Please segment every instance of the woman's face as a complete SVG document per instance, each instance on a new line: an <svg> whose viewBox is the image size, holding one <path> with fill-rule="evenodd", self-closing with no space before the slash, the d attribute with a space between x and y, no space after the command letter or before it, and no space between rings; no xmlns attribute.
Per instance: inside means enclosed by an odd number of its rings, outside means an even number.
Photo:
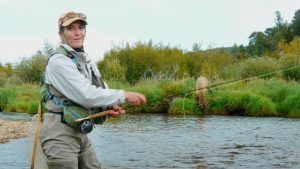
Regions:
<svg viewBox="0 0 300 169"><path fill-rule="evenodd" d="M62 42L67 44L71 47L75 49L75 48L79 48L83 47L83 45L86 33L85 25L81 22L73 22L73 23L63 29L63 32L60 33L60 37L62 41Z"/></svg>

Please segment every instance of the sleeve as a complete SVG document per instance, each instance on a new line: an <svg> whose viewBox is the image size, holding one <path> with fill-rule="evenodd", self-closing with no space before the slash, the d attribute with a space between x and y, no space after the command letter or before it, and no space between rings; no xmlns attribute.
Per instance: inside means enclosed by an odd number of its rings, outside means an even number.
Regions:
<svg viewBox="0 0 300 169"><path fill-rule="evenodd" d="M97 86L92 85L90 81L81 74L78 70L76 66L72 61L72 60L60 54L58 54L51 57L47 66L46 71L47 83L52 84L55 88L69 99L87 108L107 106L115 105L120 104L125 102L124 90L104 89L95 87Z"/></svg>

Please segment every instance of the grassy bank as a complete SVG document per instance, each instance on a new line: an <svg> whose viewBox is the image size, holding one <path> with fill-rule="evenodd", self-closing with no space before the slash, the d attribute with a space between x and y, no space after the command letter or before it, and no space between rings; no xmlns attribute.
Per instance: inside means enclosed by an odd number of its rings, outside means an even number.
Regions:
<svg viewBox="0 0 300 169"><path fill-rule="evenodd" d="M205 114L228 115L257 116L299 117L300 117L300 84L294 81L286 81L278 79L267 79L269 80L258 79L246 82L241 82L214 89L212 89L207 98L209 103L208 108L205 112L201 112L195 99L195 93L173 97L194 89L195 87L195 80L191 78L187 79L177 80L143 80L133 86L125 83L117 82L109 82L111 88L124 89L124 90L142 92L146 97L148 102L147 105L140 107L133 107L125 104L123 105L128 113L157 113L180 114L195 114L200 115ZM24 84L19 86L13 86L4 88L0 88L0 105L1 111L8 112L21 112L36 113L39 99L39 87L36 85L28 84Z"/></svg>
<svg viewBox="0 0 300 169"><path fill-rule="evenodd" d="M4 112L23 112L35 114L37 112L39 99L39 86L31 84L23 84L21 85L15 86L11 86L4 88L0 88L0 110Z"/></svg>
<svg viewBox="0 0 300 169"><path fill-rule="evenodd" d="M300 84L294 81L287 82L283 80L276 79L272 79L266 80L259 79L259 80L250 81L237 84L216 90L213 93L209 98L210 105L209 107L208 114L216 114L235 115L258 116L268 116L291 117L300 117L300 100L299 102L300 94Z"/></svg>

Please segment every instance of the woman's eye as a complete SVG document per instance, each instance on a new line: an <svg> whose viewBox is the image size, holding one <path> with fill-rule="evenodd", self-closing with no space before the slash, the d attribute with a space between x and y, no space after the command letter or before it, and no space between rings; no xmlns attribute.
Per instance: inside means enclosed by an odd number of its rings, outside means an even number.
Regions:
<svg viewBox="0 0 300 169"><path fill-rule="evenodd" d="M81 29L79 30L82 30L86 28L83 26L78 27Z"/></svg>
<svg viewBox="0 0 300 169"><path fill-rule="evenodd" d="M73 26L67 26L66 29L70 31L79 30L77 29L81 30L84 30L85 28L85 26L83 25L81 25L77 27Z"/></svg>

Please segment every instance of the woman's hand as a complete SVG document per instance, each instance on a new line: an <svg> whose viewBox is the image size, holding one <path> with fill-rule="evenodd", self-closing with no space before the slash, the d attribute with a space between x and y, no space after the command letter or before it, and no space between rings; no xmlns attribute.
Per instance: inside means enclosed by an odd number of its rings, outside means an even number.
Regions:
<svg viewBox="0 0 300 169"><path fill-rule="evenodd" d="M132 105L136 106L146 104L146 99L144 95L136 92L125 92L125 101ZM109 112L109 114L114 117L122 114L125 114L125 110L119 106L118 105L114 105L109 107L108 106L108 110L114 110Z"/></svg>
<svg viewBox="0 0 300 169"><path fill-rule="evenodd" d="M114 117L122 114L125 114L125 110L121 107L117 105L114 105L109 107L108 106L108 110L113 110L109 112L109 116L110 115Z"/></svg>
<svg viewBox="0 0 300 169"><path fill-rule="evenodd" d="M146 104L146 99L144 95L136 92L125 92L125 101L131 104L132 105L136 106Z"/></svg>

